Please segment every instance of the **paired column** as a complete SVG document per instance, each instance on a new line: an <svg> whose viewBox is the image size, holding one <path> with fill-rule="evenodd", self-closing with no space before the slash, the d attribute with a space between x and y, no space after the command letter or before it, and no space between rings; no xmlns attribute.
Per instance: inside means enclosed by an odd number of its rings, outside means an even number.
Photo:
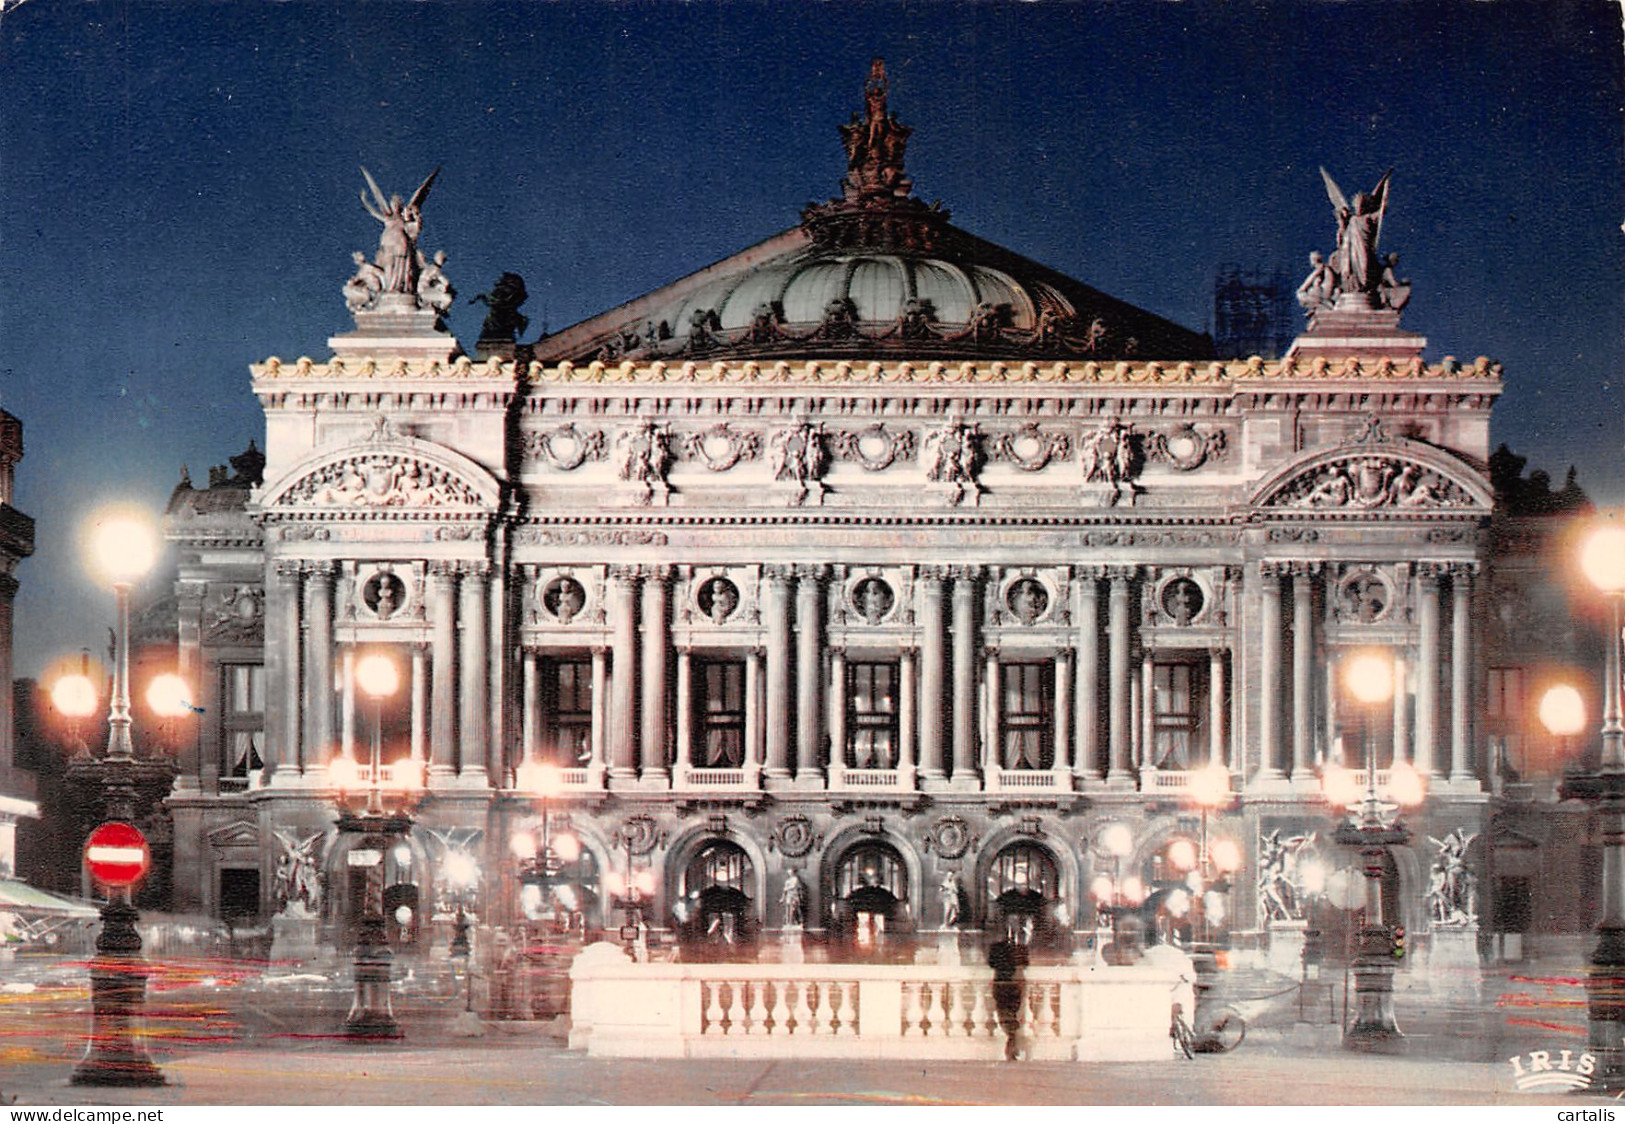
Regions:
<svg viewBox="0 0 1625 1124"><path fill-rule="evenodd" d="M692 653L690 648L684 647L677 652L676 686L675 743L672 768L674 778L682 778L693 764L692 698ZM749 689L751 684L747 683L746 705L747 715L751 709Z"/></svg>
<svg viewBox="0 0 1625 1124"><path fill-rule="evenodd" d="M763 578L767 592L766 715L766 779L768 784L787 784L790 778L792 700L791 696L790 573L784 566L763 567Z"/></svg>
<svg viewBox="0 0 1625 1124"><path fill-rule="evenodd" d="M607 704L606 692L608 680L608 649L596 645L592 650L592 725L590 739L589 784L595 788L601 785L606 766Z"/></svg>
<svg viewBox="0 0 1625 1124"><path fill-rule="evenodd" d="M1225 651L1222 647L1210 648L1209 703L1209 761L1234 769L1227 736L1227 690Z"/></svg>
<svg viewBox="0 0 1625 1124"><path fill-rule="evenodd" d="M299 561L281 560L272 564L267 599L265 661L270 703L268 708L264 764L275 785L297 781L301 738L302 688L302 635L301 631L303 574Z"/></svg>
<svg viewBox="0 0 1625 1124"><path fill-rule="evenodd" d="M641 605L642 615L642 721L641 760L643 781L651 786L663 786L667 777L669 751L667 734L668 658L669 641L668 614L670 567L652 566L643 568ZM688 698L685 692L680 699Z"/></svg>
<svg viewBox="0 0 1625 1124"><path fill-rule="evenodd" d="M1419 605L1419 629L1418 633L1419 659L1415 727L1415 768L1425 779L1438 773L1436 749L1437 745L1437 730L1440 630L1440 591L1437 571L1428 565L1418 575Z"/></svg>
<svg viewBox="0 0 1625 1124"><path fill-rule="evenodd" d="M1472 568L1466 564L1452 567L1452 682L1451 705L1451 780L1453 784L1469 784L1476 779L1471 753L1469 698L1471 689L1471 607Z"/></svg>
<svg viewBox="0 0 1625 1124"><path fill-rule="evenodd" d="M459 665L460 674L459 717L460 750L458 763L461 776L476 784L486 784L490 740L488 690L489 680L488 563L463 563L459 620L461 643ZM500 776L490 776L491 780L500 783Z"/></svg>
<svg viewBox="0 0 1625 1124"><path fill-rule="evenodd" d="M609 719L609 759L611 783L626 783L635 779L637 767L635 718L636 714L637 574L635 566L616 566L609 570L609 611L612 624L611 653L611 693Z"/></svg>
<svg viewBox="0 0 1625 1124"><path fill-rule="evenodd" d="M1086 567L1078 570L1077 619L1077 658L1075 704L1075 723L1076 750L1073 757L1074 776L1080 788L1087 781L1105 777L1101 766L1097 714L1099 699L1099 673L1100 651L1098 588L1099 570Z"/></svg>
<svg viewBox="0 0 1625 1124"><path fill-rule="evenodd" d="M918 741L921 779L928 785L943 783L946 775L944 757L945 632L944 579L940 569L921 572L919 684L917 713L919 718Z"/></svg>
<svg viewBox="0 0 1625 1124"><path fill-rule="evenodd" d="M538 655L534 650L527 649L521 655L521 670L522 697L521 704L521 741L519 752L521 761L530 759L540 747L539 682Z"/></svg>
<svg viewBox="0 0 1625 1124"><path fill-rule="evenodd" d="M1057 654L1055 662L1055 688L1052 768L1057 775L1058 786L1064 790L1066 786L1066 778L1058 775L1070 772L1072 701L1072 659L1069 651L1064 649Z"/></svg>
<svg viewBox="0 0 1625 1124"><path fill-rule="evenodd" d="M1107 779L1109 784L1132 788L1131 757L1133 742L1132 719L1132 694L1130 658L1129 585L1133 569L1114 568L1109 575L1108 627L1109 633L1109 729L1110 769Z"/></svg>
<svg viewBox="0 0 1625 1124"><path fill-rule="evenodd" d="M754 648L746 653L746 718L745 741L747 781L753 786L759 781L764 767L765 711L763 688L765 652L761 649Z"/></svg>
<svg viewBox="0 0 1625 1124"><path fill-rule="evenodd" d="M305 625L305 664L309 673L305 685L305 738L300 763L302 772L324 769L334 750L333 589L335 566L331 561L307 563Z"/></svg>
<svg viewBox="0 0 1625 1124"><path fill-rule="evenodd" d="M916 705L916 653L910 649L904 649L899 656L900 697L899 702L899 735L898 766L901 786L906 789L913 787L915 773Z"/></svg>
<svg viewBox="0 0 1625 1124"><path fill-rule="evenodd" d="M830 773L832 777L837 775L840 768L846 765L847 732L846 727L847 688L846 661L844 649L832 648L830 652L831 672L828 711L828 723L830 746Z"/></svg>
<svg viewBox="0 0 1625 1124"><path fill-rule="evenodd" d="M956 567L953 571L953 693L952 707L953 751L953 787L958 788L977 788L976 688L975 679L977 570L973 567Z"/></svg>
<svg viewBox="0 0 1625 1124"><path fill-rule="evenodd" d="M456 771L456 699L457 569L454 562L435 562L430 565L431 663L430 706L430 783L452 777Z"/></svg>
<svg viewBox="0 0 1625 1124"><path fill-rule="evenodd" d="M1312 726L1314 627L1312 608L1313 600L1312 565L1299 563L1292 565L1293 623L1292 777L1297 784L1314 783L1312 768Z"/></svg>
<svg viewBox="0 0 1625 1124"><path fill-rule="evenodd" d="M1280 713L1282 618L1280 572L1274 564L1266 563L1260 566L1262 603L1260 617L1261 639L1261 669L1259 721L1260 777L1264 779L1280 779L1283 774L1279 747Z"/></svg>
<svg viewBox="0 0 1625 1124"><path fill-rule="evenodd" d="M797 585L796 601L797 667L796 779L798 787L822 787L823 707L823 581L826 571L824 566L798 566L795 570Z"/></svg>
<svg viewBox="0 0 1625 1124"><path fill-rule="evenodd" d="M1001 667L997 648L990 646L984 652L985 669L984 674L985 690L983 732L985 751L981 766L984 772L997 768L1008 768L1012 764L1005 759L999 736L999 719L1002 703Z"/></svg>
<svg viewBox="0 0 1625 1124"><path fill-rule="evenodd" d="M341 755L355 760L356 685L354 675L356 659L356 652L354 643L346 643L341 650L339 683L340 695L340 718L339 731Z"/></svg>
<svg viewBox="0 0 1625 1124"><path fill-rule="evenodd" d="M427 647L421 643L415 643L412 647L411 678L411 720L410 749L412 760L425 763L428 727L428 688Z"/></svg>

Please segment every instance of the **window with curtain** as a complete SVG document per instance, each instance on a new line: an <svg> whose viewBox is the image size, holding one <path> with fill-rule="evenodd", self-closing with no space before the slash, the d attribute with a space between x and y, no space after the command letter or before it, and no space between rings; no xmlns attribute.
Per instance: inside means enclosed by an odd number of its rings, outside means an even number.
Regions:
<svg viewBox="0 0 1625 1124"><path fill-rule="evenodd" d="M257 664L228 664L222 666L222 705L221 726L222 736L220 774L221 778L246 780L251 772L263 768L265 709L264 666Z"/></svg>
<svg viewBox="0 0 1625 1124"><path fill-rule="evenodd" d="M1053 664L1045 663L1001 663L1000 670L1002 702L1000 708L1002 767L1009 770L1045 770L1053 766Z"/></svg>
<svg viewBox="0 0 1625 1124"><path fill-rule="evenodd" d="M561 659L548 661L544 678L544 710L547 727L544 736L554 764L567 767L586 763L591 758L592 714L592 666L590 660Z"/></svg>
<svg viewBox="0 0 1625 1124"><path fill-rule="evenodd" d="M692 748L691 761L696 768L739 768L744 764L746 711L744 686L745 667L742 661L702 661L695 668L696 697L694 703L697 742Z"/></svg>
<svg viewBox="0 0 1625 1124"><path fill-rule="evenodd" d="M898 715L899 685L897 663L848 663L846 764L850 767L864 769L893 769L897 766L899 737Z"/></svg>
<svg viewBox="0 0 1625 1124"><path fill-rule="evenodd" d="M1184 769L1206 764L1209 752L1207 733L1208 676L1206 666L1193 662L1167 662L1153 664L1152 717L1153 732L1150 759L1154 768L1167 770Z"/></svg>

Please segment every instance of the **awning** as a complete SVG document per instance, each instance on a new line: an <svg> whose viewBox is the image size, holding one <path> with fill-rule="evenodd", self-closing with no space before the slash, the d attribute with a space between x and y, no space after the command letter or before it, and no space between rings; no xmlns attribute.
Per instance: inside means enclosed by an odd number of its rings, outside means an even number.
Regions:
<svg viewBox="0 0 1625 1124"><path fill-rule="evenodd" d="M0 879L0 910L26 915L92 919L99 916L99 909L90 903L53 894L16 880Z"/></svg>

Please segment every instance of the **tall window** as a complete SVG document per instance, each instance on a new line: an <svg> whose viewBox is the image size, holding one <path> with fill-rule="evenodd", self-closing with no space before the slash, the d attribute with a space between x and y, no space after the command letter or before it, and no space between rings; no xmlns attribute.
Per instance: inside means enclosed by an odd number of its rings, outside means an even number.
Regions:
<svg viewBox="0 0 1625 1124"><path fill-rule="evenodd" d="M1209 758L1205 714L1208 699L1206 668L1193 662L1154 663L1152 701L1153 739L1150 756L1152 765L1159 769L1183 769L1204 763Z"/></svg>
<svg viewBox="0 0 1625 1124"><path fill-rule="evenodd" d="M862 769L891 769L897 766L899 737L898 714L899 679L897 663L852 663L848 665L847 718L847 765Z"/></svg>
<svg viewBox="0 0 1625 1124"><path fill-rule="evenodd" d="M544 704L548 727L544 736L553 750L552 760L558 765L571 766L589 761L591 754L592 720L592 666L590 661L562 659L547 662L543 684L545 693Z"/></svg>
<svg viewBox="0 0 1625 1124"><path fill-rule="evenodd" d="M699 768L739 768L744 762L746 709L744 688L745 666L740 661L704 661L697 664L695 671L698 690L694 703L698 741L692 748L692 763Z"/></svg>
<svg viewBox="0 0 1625 1124"><path fill-rule="evenodd" d="M1000 709L1002 768L1013 770L1044 770L1053 766L1053 666L1048 663L1011 663L1000 665L1002 703Z"/></svg>
<svg viewBox="0 0 1625 1124"><path fill-rule="evenodd" d="M257 664L228 664L222 666L221 777L228 780L246 780L251 772L263 768L265 709L264 666Z"/></svg>
<svg viewBox="0 0 1625 1124"><path fill-rule="evenodd" d="M1491 743L1496 758L1491 765L1504 779L1515 779L1530 770L1524 734L1524 701L1527 683L1526 670L1521 667L1489 668L1486 673L1486 713L1485 732Z"/></svg>

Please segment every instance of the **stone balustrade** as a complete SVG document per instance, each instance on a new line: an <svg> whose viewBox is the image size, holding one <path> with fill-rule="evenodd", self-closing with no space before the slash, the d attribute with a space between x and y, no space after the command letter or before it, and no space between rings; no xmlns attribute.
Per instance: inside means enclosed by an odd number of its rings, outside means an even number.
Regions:
<svg viewBox="0 0 1625 1124"><path fill-rule="evenodd" d="M999 1060L1006 1040L996 1018L990 969L979 965L901 964L723 963L705 964L633 963L618 945L602 943L584 950L571 969L572 1047L603 1057L870 1057ZM1153 1060L1168 1058L1171 1008L1178 1001L1190 1010L1189 984L1172 971L1146 966L1120 967L1075 962L1027 969L1021 1015L1023 1040L1034 1059L1096 1061Z"/></svg>

